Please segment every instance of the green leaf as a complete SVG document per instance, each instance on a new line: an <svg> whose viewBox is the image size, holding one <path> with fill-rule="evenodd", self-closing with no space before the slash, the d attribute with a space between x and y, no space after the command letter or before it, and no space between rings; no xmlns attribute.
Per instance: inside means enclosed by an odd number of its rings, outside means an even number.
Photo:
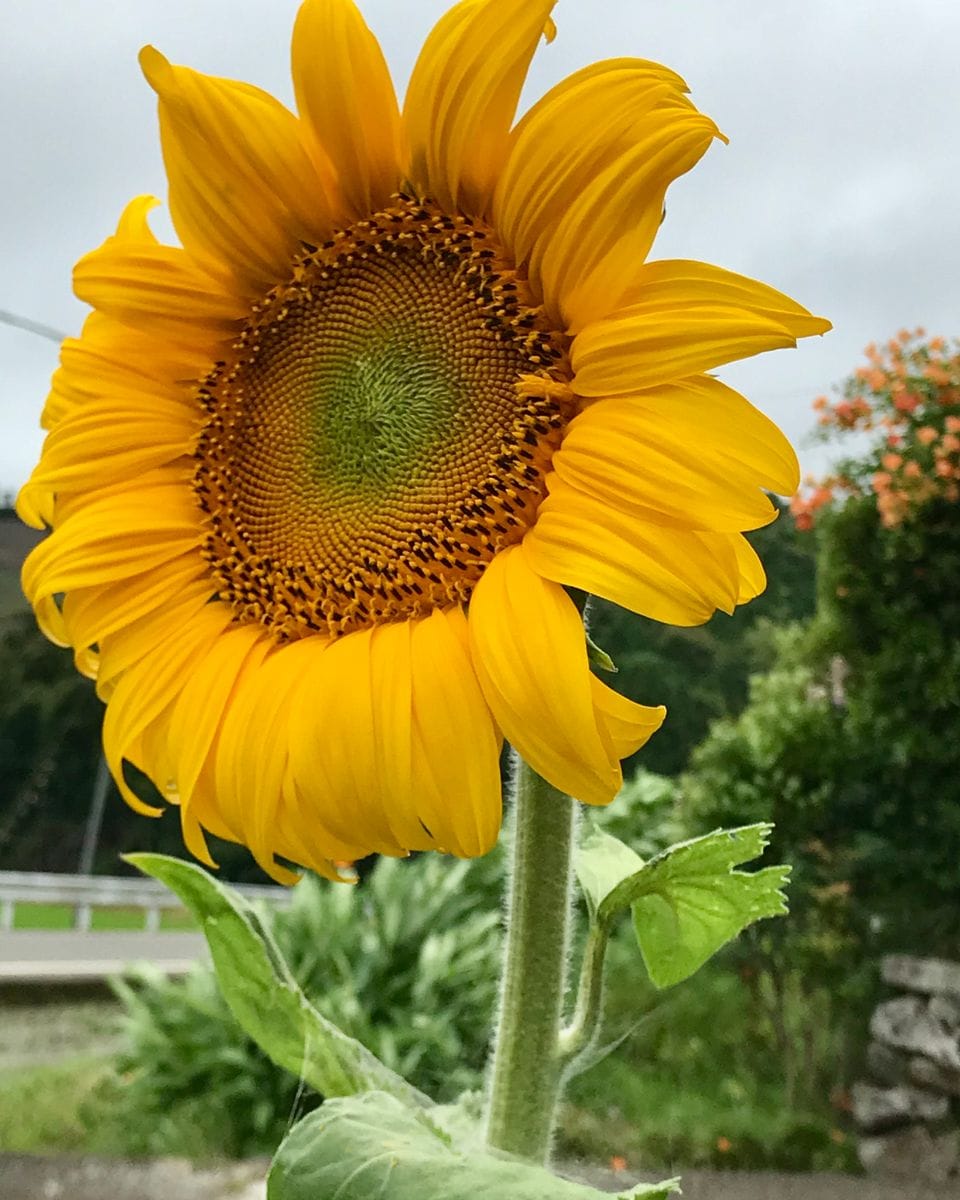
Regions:
<svg viewBox="0 0 960 1200"><path fill-rule="evenodd" d="M291 974L276 943L255 912L243 898L198 866L165 855L141 853L126 855L126 860L168 886L194 915L207 939L220 988L239 1024L278 1065L290 1071L326 1097L347 1096L364 1091L378 1090L420 1107L432 1102L382 1063L362 1045L321 1015L310 1003Z"/></svg>
<svg viewBox="0 0 960 1200"><path fill-rule="evenodd" d="M760 823L732 830L722 830L673 846L645 863L618 840L594 830L585 841L578 856L577 870L593 919L606 929L620 912L631 906L637 939L651 980L659 988L671 986L692 974L721 947L754 921L787 912L784 888L791 869L778 865L748 874L731 868L759 856L767 844L772 825Z"/></svg>
<svg viewBox="0 0 960 1200"><path fill-rule="evenodd" d="M641 1197L645 1200L667 1200L670 1195L681 1193L680 1178L676 1177L657 1184L638 1184L628 1192L620 1193L615 1200L636 1200Z"/></svg>
<svg viewBox="0 0 960 1200"><path fill-rule="evenodd" d="M591 666L609 673L618 674L618 669L612 657L593 640L589 632L585 631L585 637L587 646L588 660Z"/></svg>
<svg viewBox="0 0 960 1200"><path fill-rule="evenodd" d="M378 1092L330 1101L296 1125L279 1148L268 1177L267 1200L437 1200L477 1200L478 1196L507 1200L599 1200L608 1195L588 1186L558 1178L539 1166L477 1152L465 1153L456 1150L425 1114L412 1111L390 1096ZM672 1182L649 1190L623 1194L663 1200L675 1189Z"/></svg>
<svg viewBox="0 0 960 1200"><path fill-rule="evenodd" d="M644 860L621 841L594 826L588 832L575 853L574 864L578 880L592 918L596 917L601 903L623 880L633 876L643 868Z"/></svg>

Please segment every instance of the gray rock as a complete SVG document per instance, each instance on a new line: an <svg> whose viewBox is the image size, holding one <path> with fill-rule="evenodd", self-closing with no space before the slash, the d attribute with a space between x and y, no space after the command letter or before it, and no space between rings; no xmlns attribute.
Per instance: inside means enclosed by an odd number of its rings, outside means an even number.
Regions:
<svg viewBox="0 0 960 1200"><path fill-rule="evenodd" d="M858 1081L852 1088L852 1113L857 1126L865 1132L874 1133L917 1122L935 1122L943 1120L949 1113L949 1101L947 1097L908 1085L882 1088Z"/></svg>
<svg viewBox="0 0 960 1200"><path fill-rule="evenodd" d="M911 1060L908 1056L877 1041L870 1041L866 1053L866 1067L869 1075L875 1083L888 1086L894 1086L908 1081Z"/></svg>
<svg viewBox="0 0 960 1200"><path fill-rule="evenodd" d="M908 1079L917 1086L947 1095L960 1097L960 1069L945 1067L920 1056L915 1056L908 1061Z"/></svg>
<svg viewBox="0 0 960 1200"><path fill-rule="evenodd" d="M918 1181L926 1183L946 1183L960 1168L960 1135L955 1131L935 1136L922 1126L913 1126L888 1135L863 1138L859 1144L859 1157L864 1169L871 1173L904 1180L911 1189L904 1197L915 1195L915 1186Z"/></svg>
<svg viewBox="0 0 960 1200"><path fill-rule="evenodd" d="M947 1030L954 1033L960 1033L960 997L953 997L945 994L932 996L928 1003L928 1015L939 1023Z"/></svg>
<svg viewBox="0 0 960 1200"><path fill-rule="evenodd" d="M878 1006L871 1020L870 1031L874 1039L891 1048L921 1055L950 1070L960 1069L960 1036L930 1011L929 1003L917 996L892 998Z"/></svg>
<svg viewBox="0 0 960 1200"><path fill-rule="evenodd" d="M906 990L926 994L943 993L960 997L960 964L940 959L915 957L904 955L891 955L883 958L881 965L882 978L888 983Z"/></svg>

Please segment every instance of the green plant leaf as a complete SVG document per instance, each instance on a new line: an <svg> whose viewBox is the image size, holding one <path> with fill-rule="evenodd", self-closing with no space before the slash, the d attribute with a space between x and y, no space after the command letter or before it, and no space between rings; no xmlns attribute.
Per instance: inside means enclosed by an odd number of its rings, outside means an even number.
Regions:
<svg viewBox="0 0 960 1200"><path fill-rule="evenodd" d="M760 856L768 841L772 825L760 823L731 830L721 830L671 847L645 863L615 837L594 830L583 843L578 856L577 871L593 920L607 929L618 914L630 906L637 938L651 980L658 988L670 987L691 975L720 948L754 921L783 914L788 910L783 890L791 869L780 865L750 873L732 870L737 865Z"/></svg>
<svg viewBox="0 0 960 1200"><path fill-rule="evenodd" d="M645 1200L668 1200L669 1195L682 1193L680 1176L655 1184L639 1183L626 1192L619 1193L614 1200L637 1200L641 1198Z"/></svg>
<svg viewBox="0 0 960 1200"><path fill-rule="evenodd" d="M585 631L585 636L589 661L592 666L609 673L618 674L618 668L610 655L592 639L589 632Z"/></svg>
<svg viewBox="0 0 960 1200"><path fill-rule="evenodd" d="M458 1152L427 1115L410 1110L390 1096L378 1092L330 1101L296 1125L279 1148L268 1177L268 1200L320 1200L326 1196L338 1200L476 1200L480 1196L508 1200L597 1200L610 1194L553 1176L543 1167L475 1152ZM676 1187L671 1183L622 1194L622 1200L627 1196L643 1196L647 1200L664 1200Z"/></svg>
<svg viewBox="0 0 960 1200"><path fill-rule="evenodd" d="M167 855L141 853L127 855L125 860L168 886L194 915L207 939L220 988L237 1021L276 1064L295 1074L326 1097L345 1096L376 1089L419 1107L432 1102L382 1063L361 1044L321 1015L310 1003L291 974L273 938L247 901L199 867Z"/></svg>
<svg viewBox="0 0 960 1200"><path fill-rule="evenodd" d="M575 853L575 870L592 919L597 917L599 908L607 896L624 880L637 874L644 867L644 860L623 842L598 828L594 827L589 830Z"/></svg>

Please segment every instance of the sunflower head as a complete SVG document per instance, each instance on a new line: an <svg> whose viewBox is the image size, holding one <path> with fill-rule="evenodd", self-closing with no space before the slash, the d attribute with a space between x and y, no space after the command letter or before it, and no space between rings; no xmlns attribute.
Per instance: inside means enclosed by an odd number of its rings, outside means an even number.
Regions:
<svg viewBox="0 0 960 1200"><path fill-rule="evenodd" d="M661 621L690 626L752 598L764 587L763 571L743 535L776 515L766 491L793 492L797 460L776 427L707 371L731 360L786 345L830 326L773 288L696 261L648 261L668 188L720 135L670 69L625 57L577 71L516 119L520 91L538 42L553 35L552 0L462 0L442 18L423 46L401 112L380 47L350 0L306 0L295 23L292 60L297 115L257 88L175 67L150 47L140 57L157 99L176 245L161 245L148 227L149 196L131 202L112 237L76 265L75 292L94 308L79 339L67 339L42 419L49 432L40 462L17 501L23 519L53 529L24 565L24 587L48 636L70 647L107 704L103 740L114 778L131 804L151 812L124 779L125 761L140 767L179 811L188 847L210 862L203 831L248 844L266 871L289 878L280 858L336 876L336 862L430 848L476 856L492 845L500 824L499 754L504 736L551 783L590 804L607 804L621 785L621 762L655 732L665 713L622 698L590 673L581 614L566 589L591 592Z"/></svg>

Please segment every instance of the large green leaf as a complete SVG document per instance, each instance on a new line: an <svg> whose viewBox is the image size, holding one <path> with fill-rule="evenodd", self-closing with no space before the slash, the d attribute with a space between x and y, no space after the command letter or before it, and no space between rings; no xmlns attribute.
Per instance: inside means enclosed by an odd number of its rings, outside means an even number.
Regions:
<svg viewBox="0 0 960 1200"><path fill-rule="evenodd" d="M272 936L246 901L234 891L216 880L200 867L165 855L141 853L125 856L130 863L167 885L193 913L208 941L219 985L237 1021L276 1064L299 1076L324 1096L347 1096L370 1090L383 1091L419 1107L432 1103L356 1041L323 1016L311 1004L290 973Z"/></svg>
<svg viewBox="0 0 960 1200"><path fill-rule="evenodd" d="M366 1095L329 1101L294 1127L277 1152L268 1177L268 1200L399 1200L600 1200L611 1196L588 1186L560 1179L543 1168L478 1152L459 1153L426 1114L411 1111L392 1097L378 1092ZM641 1196L648 1200L664 1200L677 1189L677 1180L658 1185L648 1185L620 1194L619 1200Z"/></svg>
<svg viewBox="0 0 960 1200"><path fill-rule="evenodd" d="M606 930L618 914L630 906L638 942L651 979L658 988L676 984L695 972L716 951L754 921L787 912L784 890L790 867L775 866L751 873L732 870L735 866L760 856L769 839L771 825L762 823L731 830L721 830L671 847L646 863L623 843L597 829L589 833L577 855L577 872L593 920Z"/></svg>

